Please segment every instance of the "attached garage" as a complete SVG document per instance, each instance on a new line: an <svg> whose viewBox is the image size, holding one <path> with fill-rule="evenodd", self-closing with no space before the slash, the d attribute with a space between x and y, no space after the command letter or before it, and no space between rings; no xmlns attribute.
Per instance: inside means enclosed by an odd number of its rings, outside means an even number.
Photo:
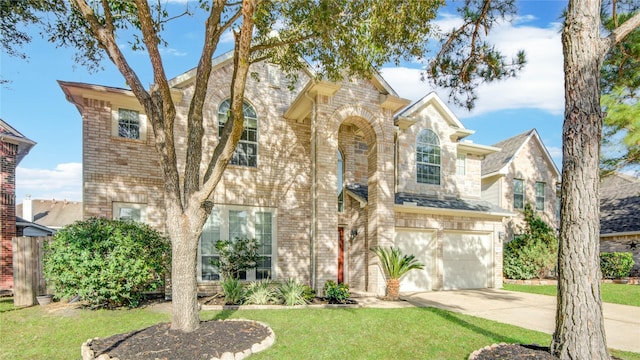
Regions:
<svg viewBox="0 0 640 360"><path fill-rule="evenodd" d="M400 289L401 292L421 291L428 291L432 290L435 271L435 263L434 259L436 244L436 236L435 231L429 231L413 229L396 229L395 236L395 244L401 249L404 254L414 255L419 261L425 265L424 270L413 270L407 273L401 280Z"/></svg>
<svg viewBox="0 0 640 360"><path fill-rule="evenodd" d="M493 276L493 251L491 238L491 234L485 233L455 232L445 232L443 239L443 290L488 288Z"/></svg>

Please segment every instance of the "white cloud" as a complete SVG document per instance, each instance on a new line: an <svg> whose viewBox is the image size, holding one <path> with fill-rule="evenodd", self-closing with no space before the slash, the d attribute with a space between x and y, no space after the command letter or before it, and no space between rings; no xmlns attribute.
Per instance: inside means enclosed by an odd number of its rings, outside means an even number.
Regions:
<svg viewBox="0 0 640 360"><path fill-rule="evenodd" d="M180 57L185 56L188 54L186 52L182 52L174 48L162 48L158 50L161 52L159 53L169 56L176 56Z"/></svg>
<svg viewBox="0 0 640 360"><path fill-rule="evenodd" d="M503 24L492 31L490 39L506 56L513 56L521 49L526 51L527 63L523 71L515 78L490 84L482 84L477 89L478 98L475 108L471 113L451 107L461 118L470 117L499 110L529 108L542 110L557 116L563 112L564 102L563 69L563 59L561 41L558 24L554 24L549 28L538 28L530 26L521 26L510 24ZM413 100L419 99L433 89L430 84L419 81L422 64L414 64L416 68L384 68L382 72L385 78L400 96ZM442 28L446 29L456 23L456 18L448 17L438 23ZM446 101L449 93L445 90L438 90L439 95ZM532 18L524 15L516 23L523 23Z"/></svg>
<svg viewBox="0 0 640 360"><path fill-rule="evenodd" d="M20 204L26 195L31 195L31 199L53 199L82 200L82 163L63 163L58 165L53 169L38 169L17 167L16 172L16 202Z"/></svg>

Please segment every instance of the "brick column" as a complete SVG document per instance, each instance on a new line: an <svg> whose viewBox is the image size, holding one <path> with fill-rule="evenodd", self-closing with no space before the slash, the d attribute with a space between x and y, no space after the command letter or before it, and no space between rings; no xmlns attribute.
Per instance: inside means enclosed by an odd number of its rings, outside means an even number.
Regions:
<svg viewBox="0 0 640 360"><path fill-rule="evenodd" d="M15 209L15 172L17 157L18 145L4 142L0 142L0 289L13 289L12 238L16 236L16 226L15 222L16 218Z"/></svg>

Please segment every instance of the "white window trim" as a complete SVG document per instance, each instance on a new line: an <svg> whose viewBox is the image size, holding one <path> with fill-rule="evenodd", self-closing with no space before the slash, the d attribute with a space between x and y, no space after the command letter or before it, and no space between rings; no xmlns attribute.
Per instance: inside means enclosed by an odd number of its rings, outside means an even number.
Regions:
<svg viewBox="0 0 640 360"><path fill-rule="evenodd" d="M417 134L415 141L415 150L414 154L415 158L415 180L417 184L425 185L430 186L442 186L443 168L443 157L442 152L443 146L439 135L433 130L429 128L425 128L420 130ZM417 160L418 156L418 144L427 142L420 142L419 139L420 135L423 131L427 131L432 132L436 139L438 143L437 145L440 151L439 158L439 163L421 162ZM422 182L420 181L420 177L418 169L419 165L423 165L435 167L439 167L439 174L438 183ZM434 144L428 144L431 145L436 145Z"/></svg>
<svg viewBox="0 0 640 360"><path fill-rule="evenodd" d="M147 116L138 109L121 106L113 106L111 112L111 119L112 117L111 126L111 134L112 138L135 141L147 141ZM140 125L140 138L136 139L124 138L119 135L119 113L120 109L124 110L128 110L137 111L139 115Z"/></svg>
<svg viewBox="0 0 640 360"><path fill-rule="evenodd" d="M526 188L526 183L524 179L516 178L515 177L512 181L512 205L514 209L518 210L522 210L525 208L526 200L526 196L525 198L526 191L525 186ZM516 207L515 196L516 196L515 181L521 181L522 185L522 207L520 208Z"/></svg>
<svg viewBox="0 0 640 360"><path fill-rule="evenodd" d="M266 207L254 207L231 205L216 205L212 210L220 212L220 226L221 240L227 240L229 232L229 211L247 211L249 214L247 224L247 238L255 238L255 217L256 213L263 212L271 213L272 228L271 275L272 280L276 279L278 274L277 253L277 209ZM197 272L197 281L201 283L212 283L219 282L219 280L202 280L202 256L200 243L198 243ZM246 281L256 281L255 270L248 270Z"/></svg>
<svg viewBox="0 0 640 360"><path fill-rule="evenodd" d="M456 158L456 174L459 176L466 176L467 161L467 157L466 154L458 154ZM461 167L462 168L462 172L459 171ZM460 162L462 164L460 168Z"/></svg>
<svg viewBox="0 0 640 360"><path fill-rule="evenodd" d="M540 211L545 211L546 207L546 183L544 182L540 182L540 181L535 183L535 210ZM542 199L542 209L538 209L538 197L539 199L538 192L538 184L542 184L542 193L541 197Z"/></svg>
<svg viewBox="0 0 640 360"><path fill-rule="evenodd" d="M145 223L147 222L147 218L146 214L147 210L147 204L141 203L117 202L112 202L112 218L117 220L118 219L117 215L120 211L120 209L125 208L140 209L140 222Z"/></svg>

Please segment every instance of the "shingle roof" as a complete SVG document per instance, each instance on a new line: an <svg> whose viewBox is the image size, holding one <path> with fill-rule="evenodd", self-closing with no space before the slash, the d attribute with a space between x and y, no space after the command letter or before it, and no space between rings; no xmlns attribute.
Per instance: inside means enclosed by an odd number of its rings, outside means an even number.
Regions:
<svg viewBox="0 0 640 360"><path fill-rule="evenodd" d="M640 232L640 179L619 173L615 173L602 180L600 192L600 218L601 234L610 234L632 232Z"/></svg>
<svg viewBox="0 0 640 360"><path fill-rule="evenodd" d="M481 200L457 199L459 198L449 199L443 199L431 197L419 194L401 193L397 193L395 196L395 204L401 205L407 203L416 203L417 206L422 207L456 210L472 211L492 213L498 213L508 215L512 214L509 211L499 207L487 201Z"/></svg>
<svg viewBox="0 0 640 360"><path fill-rule="evenodd" d="M536 130L532 129L497 143L491 146L497 147L502 149L501 151L487 155L485 159L482 162L482 175L490 174L499 171L505 166L509 164L523 144Z"/></svg>
<svg viewBox="0 0 640 360"><path fill-rule="evenodd" d="M82 210L82 202L59 200L48 200L32 199L33 215L33 222L37 224L53 228L59 228L79 220L83 219ZM23 204L18 204L16 207L16 214L23 217Z"/></svg>
<svg viewBox="0 0 640 360"><path fill-rule="evenodd" d="M18 144L17 163L19 164L24 157L36 143L25 136L10 125L2 119L0 119L0 137L6 142L5 138L9 140L9 142L16 143Z"/></svg>
<svg viewBox="0 0 640 360"><path fill-rule="evenodd" d="M484 212L510 215L510 212L487 201L479 200L457 199L442 199L419 194L403 193L395 193L395 204L400 205L407 203L414 203L419 207L434 208L441 209ZM368 188L366 185L355 184L346 187L348 191L365 200L368 200Z"/></svg>

